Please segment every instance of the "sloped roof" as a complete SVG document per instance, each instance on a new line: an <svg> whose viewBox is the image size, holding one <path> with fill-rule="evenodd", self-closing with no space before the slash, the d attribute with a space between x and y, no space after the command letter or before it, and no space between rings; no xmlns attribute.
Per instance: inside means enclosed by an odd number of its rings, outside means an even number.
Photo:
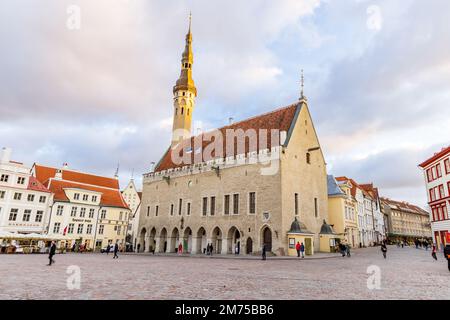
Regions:
<svg viewBox="0 0 450 320"><path fill-rule="evenodd" d="M429 215L429 212L417 206L404 201L398 201L387 198L382 197L381 200L383 203L395 209L400 210L417 213L418 214L425 215Z"/></svg>
<svg viewBox="0 0 450 320"><path fill-rule="evenodd" d="M363 194L367 197L371 197L369 193L354 180L345 176L341 176L343 177L336 177L336 180L340 182L345 182L350 181L350 182L352 186L351 190L351 194L354 198L356 195L356 190L359 189L361 190Z"/></svg>
<svg viewBox="0 0 450 320"><path fill-rule="evenodd" d="M27 190L30 190L42 192L50 193L52 192L48 189L40 182L33 176L30 176L28 185Z"/></svg>
<svg viewBox="0 0 450 320"><path fill-rule="evenodd" d="M431 157L420 164L418 165L423 168L432 163L436 160L448 154L450 154L450 146L447 147L442 149L440 152L436 153Z"/></svg>
<svg viewBox="0 0 450 320"><path fill-rule="evenodd" d="M115 189L119 189L119 183L118 179L105 177L92 174L84 173L66 169L62 169L62 179L64 180L82 183L97 186L105 187ZM36 164L34 165L36 177L39 181L45 185L47 185L49 179L54 177L58 169L53 167L44 166Z"/></svg>
<svg viewBox="0 0 450 320"><path fill-rule="evenodd" d="M327 181L328 195L330 196L341 195L345 195L345 192L342 191L333 175L327 175Z"/></svg>
<svg viewBox="0 0 450 320"><path fill-rule="evenodd" d="M232 156L226 154L227 137L226 132L229 129L236 130L241 129L245 131L249 129L253 129L256 130L257 138L256 148L248 143L248 139L245 139L245 153L256 151L259 151L260 134L259 129L267 129L267 148L271 149L272 143L270 130L277 129L281 132L284 131L289 132L294 120L297 109L302 104L297 103L257 116L217 129L221 132L223 139L223 156ZM169 148L155 168L155 172L184 166L188 164L175 164L172 160L172 149ZM205 133L190 138L190 146L202 145L202 151L211 143L208 139L204 138ZM191 164L196 163L195 158L195 149L190 151ZM234 156L238 155L237 144L238 146L237 139L234 139ZM212 152L212 159L203 159L200 162L216 159L220 156ZM185 150L181 150L179 157L185 155ZM279 144L274 143L273 146L277 146Z"/></svg>
<svg viewBox="0 0 450 320"><path fill-rule="evenodd" d="M52 179L49 185L49 190L54 193L54 197L55 201L69 201L64 190L66 188L76 188L91 191L97 192L101 193L100 202L102 206L116 207L128 209L129 208L123 199L120 190L113 190L108 188L92 186L87 186L87 185L69 181Z"/></svg>

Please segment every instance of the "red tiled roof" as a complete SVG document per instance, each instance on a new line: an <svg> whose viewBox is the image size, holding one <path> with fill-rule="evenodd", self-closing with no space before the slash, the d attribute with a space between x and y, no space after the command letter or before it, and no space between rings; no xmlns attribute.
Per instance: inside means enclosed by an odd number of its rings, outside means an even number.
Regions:
<svg viewBox="0 0 450 320"><path fill-rule="evenodd" d="M245 153L256 151L259 151L260 129L267 129L267 145L269 149L272 145L271 138L271 134L270 130L277 129L281 132L284 131L288 132L293 122L297 109L298 103L286 107L275 110L271 112L250 118L218 129L222 133L223 141L223 155L224 157L232 155L226 155L226 130L229 129L235 130L240 129L245 130L252 129L256 130L257 136L256 150L249 145L248 139L245 139ZM182 167L189 164L175 164L172 160L172 150L170 147L154 170L156 172L173 168ZM197 143L199 146L201 141L202 146L203 151L211 142L202 137L206 134L202 134L195 137L190 137L190 141L193 150ZM219 157L219 155L216 156L214 151L212 154L212 159L202 159L202 161L195 161L195 150L191 151L191 164L211 160ZM238 155L237 144L237 139L234 139L234 156ZM184 149L179 156L182 157Z"/></svg>
<svg viewBox="0 0 450 320"><path fill-rule="evenodd" d="M106 188L102 187L88 186L74 182L67 181L63 180L58 180L52 179L49 186L49 190L54 193L54 199L61 201L69 201L65 193L64 188L75 188L97 192L101 193L100 202L101 206L106 206L124 208L128 209L129 208L123 199L123 198L119 189L113 190Z"/></svg>
<svg viewBox="0 0 450 320"><path fill-rule="evenodd" d="M30 176L29 179L29 183L27 189L28 190L38 191L43 192L51 193L52 192L48 189L40 182L33 176Z"/></svg>
<svg viewBox="0 0 450 320"><path fill-rule="evenodd" d="M381 201L384 202L386 204L390 205L394 205L398 207L401 211L402 209L404 210L413 211L419 214L425 215L429 215L429 213L425 210L417 206L404 201L402 202L394 200L387 198L383 198L382 196Z"/></svg>
<svg viewBox="0 0 450 320"><path fill-rule="evenodd" d="M62 169L62 179L64 180L87 184L104 187L115 189L119 189L119 183L118 179L105 177L100 176L96 175L78 172L65 169ZM34 165L36 177L39 181L45 185L48 185L48 179L55 177L56 172L58 168L49 167L36 164Z"/></svg>
<svg viewBox="0 0 450 320"><path fill-rule="evenodd" d="M369 183L371 184L360 184L360 187L368 193L369 193L371 197L375 199L379 198L378 189L373 187L373 183Z"/></svg>
<svg viewBox="0 0 450 320"><path fill-rule="evenodd" d="M345 182L350 181L351 185L352 185L351 192L352 196L355 197L356 195L356 190L357 188L360 189L365 196L370 196L370 194L360 185L355 181L353 179L343 176L341 177L336 177L336 180L340 182Z"/></svg>
<svg viewBox="0 0 450 320"><path fill-rule="evenodd" d="M447 147L442 149L440 152L436 153L431 157L420 164L418 165L423 168L432 163L436 160L444 156L449 153L450 153L450 146Z"/></svg>

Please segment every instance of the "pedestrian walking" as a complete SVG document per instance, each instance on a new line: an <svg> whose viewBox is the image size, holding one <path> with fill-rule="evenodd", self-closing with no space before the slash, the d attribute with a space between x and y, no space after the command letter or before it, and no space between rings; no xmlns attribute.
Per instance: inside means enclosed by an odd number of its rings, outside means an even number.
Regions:
<svg viewBox="0 0 450 320"><path fill-rule="evenodd" d="M118 243L115 243L114 248L114 254L113 259L114 259L118 258L118 254L117 254L119 250L119 248Z"/></svg>
<svg viewBox="0 0 450 320"><path fill-rule="evenodd" d="M402 239L401 243L401 247L404 248L404 241Z"/></svg>
<svg viewBox="0 0 450 320"><path fill-rule="evenodd" d="M140 246L141 248L140 242L137 246L137 251L139 254L140 250Z"/></svg>
<svg viewBox="0 0 450 320"><path fill-rule="evenodd" d="M56 253L56 245L55 241L52 241L49 249L49 264L47 265L51 266L53 262L54 264L55 262L55 260L54 262L53 257Z"/></svg>
<svg viewBox="0 0 450 320"><path fill-rule="evenodd" d="M350 245L348 244L347 243L346 248L347 257L351 257L350 249Z"/></svg>
<svg viewBox="0 0 450 320"><path fill-rule="evenodd" d="M180 241L178 248L178 254L182 254L183 248L182 244Z"/></svg>
<svg viewBox="0 0 450 320"><path fill-rule="evenodd" d="M300 257L300 248L301 246L299 242L298 241L296 245L297 257Z"/></svg>
<svg viewBox="0 0 450 320"><path fill-rule="evenodd" d="M381 250L384 258L386 259L387 249L387 247L384 241L381 245Z"/></svg>
<svg viewBox="0 0 450 320"><path fill-rule="evenodd" d="M432 252L431 254L434 260L435 259L437 262L436 247L433 243L432 248Z"/></svg>
<svg viewBox="0 0 450 320"><path fill-rule="evenodd" d="M267 245L263 244L262 249L262 260L266 260L266 246Z"/></svg>
<svg viewBox="0 0 450 320"><path fill-rule="evenodd" d="M450 272L450 244L447 244L444 249L444 253L446 260L447 258L448 264L448 269Z"/></svg>
<svg viewBox="0 0 450 320"><path fill-rule="evenodd" d="M108 244L106 250L108 256L111 249L111 247L109 243Z"/></svg>
<svg viewBox="0 0 450 320"><path fill-rule="evenodd" d="M213 253L213 246L211 242L210 247L210 254L212 257Z"/></svg>
<svg viewBox="0 0 450 320"><path fill-rule="evenodd" d="M340 251L342 255L342 257L345 257L346 253L345 252L345 245L343 244L339 244Z"/></svg>
<svg viewBox="0 0 450 320"><path fill-rule="evenodd" d="M300 246L300 254L302 258L305 258L304 251L305 253L305 247L303 243L303 241Z"/></svg>

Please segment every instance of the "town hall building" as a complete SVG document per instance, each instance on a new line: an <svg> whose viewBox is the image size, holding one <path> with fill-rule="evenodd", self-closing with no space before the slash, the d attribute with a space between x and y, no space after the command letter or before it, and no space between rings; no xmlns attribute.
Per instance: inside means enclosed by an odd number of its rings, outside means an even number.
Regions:
<svg viewBox="0 0 450 320"><path fill-rule="evenodd" d="M328 222L328 204L326 164L309 110L308 102L302 91L300 99L290 105L192 137L191 126L197 93L192 74L193 62L192 35L190 25L181 62L181 74L173 89L173 132L171 145L150 173L144 174L141 206L137 241L141 251L176 252L181 247L184 253L204 253L208 244L212 245L214 253L227 254L259 254L264 246L268 252L278 255L296 255L295 246L297 242L304 243L307 255L319 251L330 252L335 234Z"/></svg>

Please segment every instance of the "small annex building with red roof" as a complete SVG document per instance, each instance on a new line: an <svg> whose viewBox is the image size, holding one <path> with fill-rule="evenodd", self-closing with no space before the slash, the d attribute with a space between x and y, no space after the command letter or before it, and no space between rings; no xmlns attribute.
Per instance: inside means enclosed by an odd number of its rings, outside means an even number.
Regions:
<svg viewBox="0 0 450 320"><path fill-rule="evenodd" d="M61 236L63 245L69 248L82 246L90 250L102 248L115 243L125 246L126 232L131 211L124 200L120 191L118 177L112 178L71 170L65 165L60 168L34 164L31 170L33 178L53 194L53 203L50 214L48 233L53 236Z"/></svg>

